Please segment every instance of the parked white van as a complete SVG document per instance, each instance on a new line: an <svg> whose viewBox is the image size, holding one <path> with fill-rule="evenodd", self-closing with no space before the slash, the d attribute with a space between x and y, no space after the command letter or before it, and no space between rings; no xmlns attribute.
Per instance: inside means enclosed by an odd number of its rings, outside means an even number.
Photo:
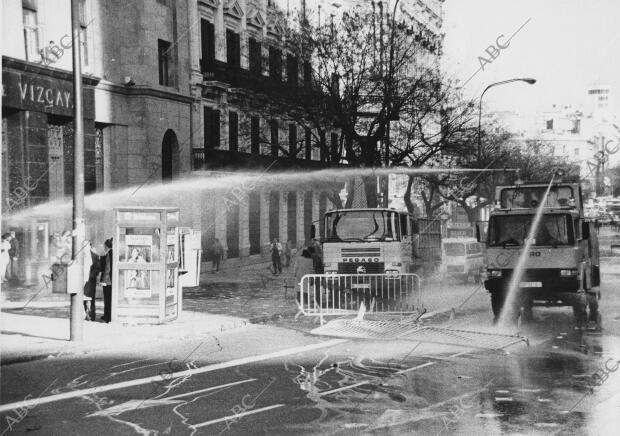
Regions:
<svg viewBox="0 0 620 436"><path fill-rule="evenodd" d="M482 267L484 262L482 245L474 238L446 238L442 240L442 261L441 271L445 277L457 277L463 279L466 283L471 276L475 283L479 283Z"/></svg>

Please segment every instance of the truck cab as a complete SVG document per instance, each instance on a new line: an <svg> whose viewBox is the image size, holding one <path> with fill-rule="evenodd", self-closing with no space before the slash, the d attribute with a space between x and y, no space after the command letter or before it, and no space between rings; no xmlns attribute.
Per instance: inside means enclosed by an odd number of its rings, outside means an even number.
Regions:
<svg viewBox="0 0 620 436"><path fill-rule="evenodd" d="M517 311L522 307L529 318L533 305L568 305L573 307L576 319L583 321L587 304L590 308L590 320L597 317L600 277L597 233L594 223L584 218L580 187L578 183L554 183L553 185L537 184L502 186L496 188L495 208L490 214L486 244L487 279L484 287L490 292L494 318L498 319L506 304L509 310Z"/></svg>

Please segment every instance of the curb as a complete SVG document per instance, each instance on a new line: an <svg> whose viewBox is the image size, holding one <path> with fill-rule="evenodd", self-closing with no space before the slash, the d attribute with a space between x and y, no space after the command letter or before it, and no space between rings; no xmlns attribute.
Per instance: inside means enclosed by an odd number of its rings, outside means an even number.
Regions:
<svg viewBox="0 0 620 436"><path fill-rule="evenodd" d="M113 345L109 345L93 346L85 341L79 342L72 342L65 340L53 340L58 343L59 347L50 347L49 351L43 352L35 350L30 355L26 349L24 354L15 353L15 355L7 357L2 356L0 360L0 367L6 366L19 363L25 363L52 358L56 358L68 356L84 355L108 350L112 350L120 348L124 349L145 340L160 340L181 339L191 336L198 337L202 335L211 335L250 326L248 325L252 324L248 319L239 318L223 323L216 324L212 326L197 326L190 324L185 326L181 329L170 332L161 332L155 335L150 335L140 336L137 340L132 340L117 342ZM116 328L133 327L128 325L117 324ZM14 335L20 333L10 332Z"/></svg>

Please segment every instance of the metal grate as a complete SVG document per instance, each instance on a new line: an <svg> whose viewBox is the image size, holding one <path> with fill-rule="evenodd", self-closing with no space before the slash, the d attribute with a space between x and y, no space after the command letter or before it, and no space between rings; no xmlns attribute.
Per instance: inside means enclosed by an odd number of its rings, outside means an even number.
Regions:
<svg viewBox="0 0 620 436"><path fill-rule="evenodd" d="M529 346L529 340L525 336L455 329L442 327L422 326L411 320L400 321L388 320L377 321L371 320L345 319L338 319L329 322L311 331L311 333L317 335L364 339L403 339L415 341L484 349L502 349L523 342Z"/></svg>
<svg viewBox="0 0 620 436"><path fill-rule="evenodd" d="M342 337L368 339L395 339L419 328L414 321L407 320L402 322L390 320L382 320L378 321L351 319L338 319L327 322L326 324L311 331L312 334L318 335Z"/></svg>
<svg viewBox="0 0 620 436"><path fill-rule="evenodd" d="M338 274L356 274L360 272L359 268L363 268L363 274L382 274L384 271L384 262L362 263L359 262L355 263L350 263L338 263Z"/></svg>

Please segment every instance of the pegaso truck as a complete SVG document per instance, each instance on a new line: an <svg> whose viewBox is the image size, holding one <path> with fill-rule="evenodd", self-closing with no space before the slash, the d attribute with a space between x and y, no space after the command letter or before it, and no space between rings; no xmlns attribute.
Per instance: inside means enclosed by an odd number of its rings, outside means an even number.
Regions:
<svg viewBox="0 0 620 436"><path fill-rule="evenodd" d="M487 233L485 261L487 269L486 289L490 292L492 309L496 321L499 317L506 302L513 302L514 306L507 308L518 316L520 310L525 319L531 319L532 313L531 309L534 305L555 306L572 306L577 324L582 325L588 321L600 323L598 308L600 277L598 237L594 223L584 218L581 188L579 183L553 183L543 207L543 213L522 267L522 274L513 285L516 298L506 298L537 210L549 184L523 184L496 187L495 207L490 214Z"/></svg>
<svg viewBox="0 0 620 436"><path fill-rule="evenodd" d="M324 232L321 236L324 267L325 274L374 274L397 275L416 272L424 267L429 268L441 261L441 237L439 223L431 220L414 220L408 212L385 208L366 208L362 209L339 209L326 212L324 216ZM314 225L310 231L313 238L315 233Z"/></svg>

